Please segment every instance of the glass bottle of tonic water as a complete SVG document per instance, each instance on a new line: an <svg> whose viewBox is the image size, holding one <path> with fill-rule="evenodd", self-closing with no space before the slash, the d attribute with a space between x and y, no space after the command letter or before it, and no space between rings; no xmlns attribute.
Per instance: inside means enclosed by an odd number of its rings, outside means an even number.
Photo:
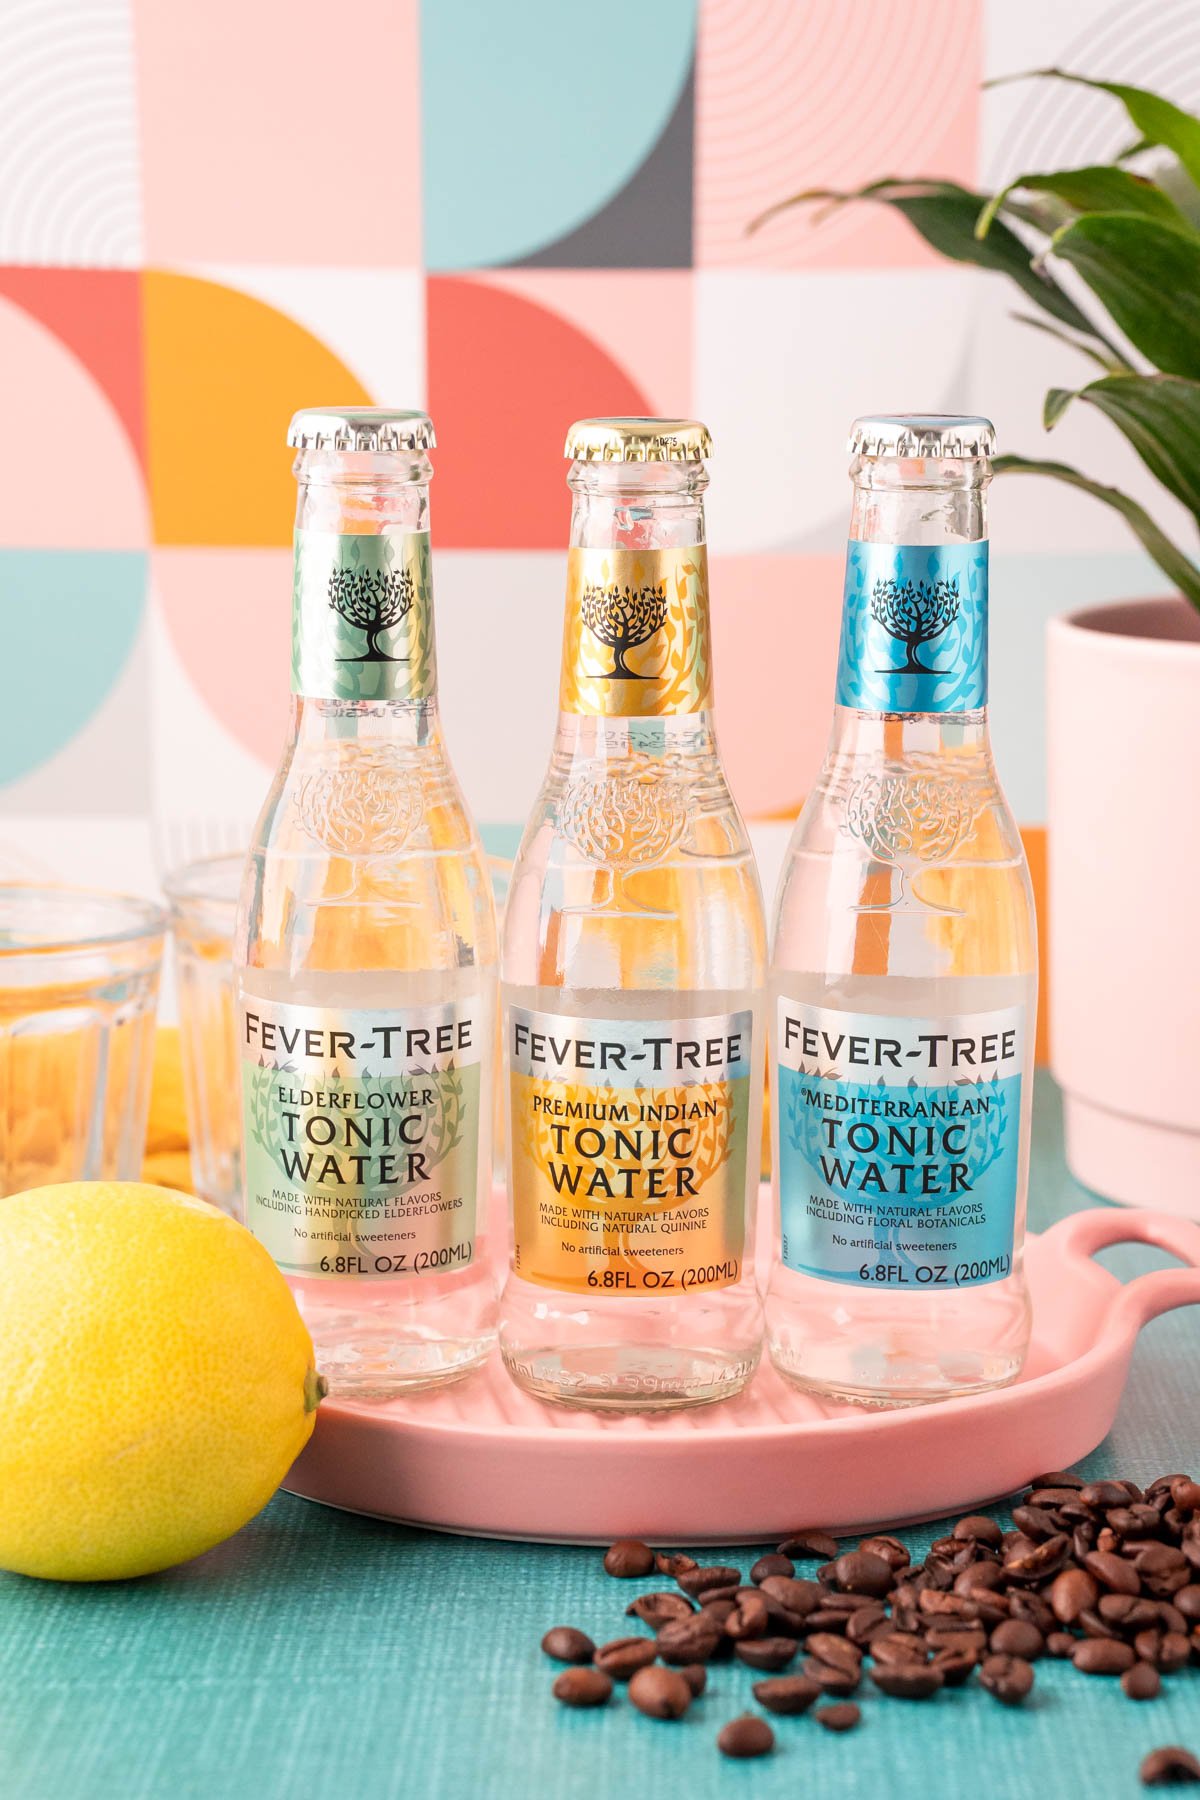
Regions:
<svg viewBox="0 0 1200 1800"><path fill-rule="evenodd" d="M422 413L318 408L295 415L289 434L299 486L295 550L291 728L249 852L235 949L238 1031L242 1067L246 1220L290 1281L334 1391L372 1398L460 1377L484 1360L495 1334L495 1293L483 1242L490 1177L490 1078L494 1054L496 937L491 889L481 848L444 750L438 712L429 533L430 421Z"/></svg>
<svg viewBox="0 0 1200 1800"><path fill-rule="evenodd" d="M993 428L979 418L884 417L857 420L851 439L853 500L833 729L821 773L797 823L779 889L774 931L772 1095L774 1164L783 1235L767 1302L770 1352L781 1372L806 1387L870 1403L907 1404L986 1389L1014 1379L1026 1354L1031 1318L1022 1262L1028 1168L1036 998L1036 928L1026 856L993 767L987 721L987 491Z"/></svg>
<svg viewBox="0 0 1200 1800"><path fill-rule="evenodd" d="M754 1371L761 1343L761 1307L753 1271L753 1218L759 1168L765 931L753 854L723 773L714 733L703 496L710 439L702 424L682 420L604 419L576 423L567 437L573 503L558 725L549 771L519 851L504 925L502 967L513 1242L511 1271L501 1302L501 1350L514 1380L539 1397L603 1409L647 1410L713 1401L736 1392Z"/></svg>

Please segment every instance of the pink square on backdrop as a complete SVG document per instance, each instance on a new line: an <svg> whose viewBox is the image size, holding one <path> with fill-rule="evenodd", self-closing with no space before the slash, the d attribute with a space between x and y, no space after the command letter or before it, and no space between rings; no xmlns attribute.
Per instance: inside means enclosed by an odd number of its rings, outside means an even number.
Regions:
<svg viewBox="0 0 1200 1800"><path fill-rule="evenodd" d="M134 0L147 262L196 264L223 262L359 266L414 266L420 262L420 93L416 0L360 0L345 10L284 0L208 0L204 6Z"/></svg>
<svg viewBox="0 0 1200 1800"><path fill-rule="evenodd" d="M767 0L702 0L697 73L695 175L695 261L697 266L867 268L909 266L936 260L911 228L884 206L863 202L815 224L816 207L790 210L747 237L745 228L760 212L792 194L810 188L852 189L885 176L934 176L972 185L976 178L983 43L982 0Z"/></svg>

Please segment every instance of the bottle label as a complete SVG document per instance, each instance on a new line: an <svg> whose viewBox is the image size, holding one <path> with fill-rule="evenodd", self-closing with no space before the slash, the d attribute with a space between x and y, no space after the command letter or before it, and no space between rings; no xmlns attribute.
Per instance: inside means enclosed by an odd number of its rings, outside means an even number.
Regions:
<svg viewBox="0 0 1200 1800"><path fill-rule="evenodd" d="M371 1280L404 1278L464 1267L473 1259L478 1178L480 1063L484 1010L478 997L404 1010L337 1009L278 1003L247 996L239 1002L246 1222L286 1275Z"/></svg>
<svg viewBox="0 0 1200 1800"><path fill-rule="evenodd" d="M747 1144L753 1015L748 1011L655 1022L562 1016L510 1006L507 1013L515 1273L527 1280L565 1291L662 1295L730 1285L741 1276L745 1242Z"/></svg>
<svg viewBox="0 0 1200 1800"><path fill-rule="evenodd" d="M779 1176L783 1262L791 1269L838 1282L911 1290L977 1286L1004 1279L1012 1270L1020 1155L1021 1091L1026 1025L1024 1007L932 1019L856 1014L779 998L777 1019Z"/></svg>
<svg viewBox="0 0 1200 1800"><path fill-rule="evenodd" d="M698 713L712 705L711 655L706 547L640 550L573 548L569 551L560 710L575 714L640 717Z"/></svg>
<svg viewBox="0 0 1200 1800"><path fill-rule="evenodd" d="M897 546L851 540L848 546L836 693L836 704L864 711L910 713L951 713L977 710L987 704L987 643L988 549L987 541L926 546Z"/></svg>
<svg viewBox="0 0 1200 1800"><path fill-rule="evenodd" d="M431 697L437 688L429 533L391 530L369 536L297 529L294 538L292 692L310 698L349 701L419 701Z"/></svg>

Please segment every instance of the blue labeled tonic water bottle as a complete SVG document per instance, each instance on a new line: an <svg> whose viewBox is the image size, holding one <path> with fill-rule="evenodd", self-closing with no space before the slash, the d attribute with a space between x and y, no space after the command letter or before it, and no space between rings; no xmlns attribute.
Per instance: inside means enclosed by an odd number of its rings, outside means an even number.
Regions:
<svg viewBox="0 0 1200 1800"><path fill-rule="evenodd" d="M870 1404L909 1404L989 1389L1015 1379L1027 1351L1031 1314L1022 1263L1028 1173L1037 974L1036 923L1024 847L993 767L987 714L988 488L994 432L982 418L898 416L858 419L851 435L853 497L833 726L826 758L795 828L777 896L771 994L773 1162L781 1230L767 1304L769 1352L780 1371L799 1386Z"/></svg>

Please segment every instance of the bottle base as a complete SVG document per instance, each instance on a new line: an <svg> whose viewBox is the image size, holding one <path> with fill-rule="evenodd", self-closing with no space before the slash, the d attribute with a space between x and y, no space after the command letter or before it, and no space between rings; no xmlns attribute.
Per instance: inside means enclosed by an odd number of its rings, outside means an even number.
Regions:
<svg viewBox="0 0 1200 1800"><path fill-rule="evenodd" d="M613 1414L655 1413L714 1404L738 1394L752 1377L758 1361L757 1352L732 1362L726 1352L661 1345L637 1346L623 1343L574 1349L551 1346L533 1350L501 1349L505 1366L514 1383L539 1400L571 1408Z"/></svg>
<svg viewBox="0 0 1200 1800"><path fill-rule="evenodd" d="M371 1333L315 1335L314 1340L317 1368L328 1380L330 1398L358 1401L387 1401L415 1392L462 1381L485 1364L495 1340L493 1335L469 1340L405 1340L385 1331Z"/></svg>
<svg viewBox="0 0 1200 1800"><path fill-rule="evenodd" d="M862 1383L831 1372L823 1374L819 1369L794 1363L773 1344L769 1349L773 1366L788 1384L803 1392L869 1409L890 1410L915 1407L952 1399L970 1397L1010 1385L1020 1375L1024 1356L989 1360L985 1370L957 1379L943 1371L932 1372L927 1379L898 1377L893 1383Z"/></svg>

